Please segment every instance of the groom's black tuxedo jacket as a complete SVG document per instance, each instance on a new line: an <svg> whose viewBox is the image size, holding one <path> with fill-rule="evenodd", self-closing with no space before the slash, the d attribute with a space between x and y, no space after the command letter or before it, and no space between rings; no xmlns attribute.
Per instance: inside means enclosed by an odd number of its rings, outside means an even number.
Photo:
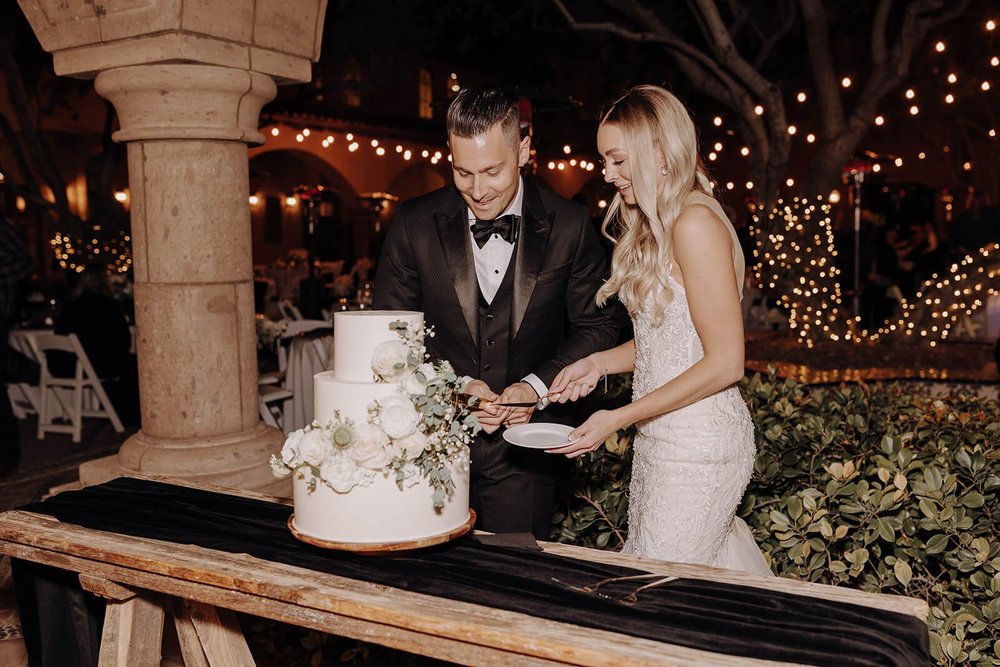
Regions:
<svg viewBox="0 0 1000 667"><path fill-rule="evenodd" d="M594 294L607 276L607 262L586 209L523 179L524 190L521 227L515 249L507 345L507 385L490 387L498 392L532 372L548 385L562 367L595 351L610 348L617 343L618 326L609 308L596 308ZM455 187L449 186L401 204L387 234L377 272L373 296L374 308L424 311L426 323L434 326L435 336L424 341L431 356L449 360L458 374L478 377L480 364L480 294L473 255L467 206Z"/></svg>

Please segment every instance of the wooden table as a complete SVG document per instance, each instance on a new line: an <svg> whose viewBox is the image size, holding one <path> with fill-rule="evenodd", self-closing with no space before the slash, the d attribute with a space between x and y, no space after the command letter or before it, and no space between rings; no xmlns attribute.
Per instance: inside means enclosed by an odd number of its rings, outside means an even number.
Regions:
<svg viewBox="0 0 1000 667"><path fill-rule="evenodd" d="M158 664L164 622L174 622L187 665L245 665L254 663L234 617L236 611L463 664L548 665L680 665L787 664L723 655L461 602L454 601L266 561L250 556L127 536L61 523L50 517L18 510L0 514L0 551L13 557L78 573L82 587L108 600L100 657L100 665ZM544 551L578 559L621 565L656 573L786 591L796 595L834 600L911 615L925 621L928 609L924 601L697 566L645 561L613 553L547 542ZM284 503L289 501L231 489L225 492Z"/></svg>

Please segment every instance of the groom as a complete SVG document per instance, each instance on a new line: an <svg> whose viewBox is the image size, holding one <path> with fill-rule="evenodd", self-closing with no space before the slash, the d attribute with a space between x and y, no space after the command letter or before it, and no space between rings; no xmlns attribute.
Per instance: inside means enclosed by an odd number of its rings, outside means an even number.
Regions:
<svg viewBox="0 0 1000 667"><path fill-rule="evenodd" d="M385 241L373 292L374 308L423 311L436 336L424 341L431 356L449 360L458 374L473 377L466 391L496 403L541 401L558 371L571 362L616 344L618 330L610 311L596 308L593 297L606 275L607 265L586 209L522 179L520 171L529 158L530 137L520 138L518 98L500 88L464 89L450 104L446 122L455 184L400 204ZM478 517L477 528L494 532L531 532L541 540L549 537L556 484L565 467L558 457L510 446L502 437L504 427L529 421L534 409L492 408L476 413L485 429L471 447L471 504Z"/></svg>

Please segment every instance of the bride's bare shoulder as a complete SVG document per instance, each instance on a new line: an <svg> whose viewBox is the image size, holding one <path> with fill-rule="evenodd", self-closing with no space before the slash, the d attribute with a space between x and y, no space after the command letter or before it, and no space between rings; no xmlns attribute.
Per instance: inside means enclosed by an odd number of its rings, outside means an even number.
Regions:
<svg viewBox="0 0 1000 667"><path fill-rule="evenodd" d="M701 245L708 243L721 243L727 246L732 242L726 224L712 208L707 205L699 203L691 203L683 208L673 224L672 237L675 244L680 245L694 244Z"/></svg>

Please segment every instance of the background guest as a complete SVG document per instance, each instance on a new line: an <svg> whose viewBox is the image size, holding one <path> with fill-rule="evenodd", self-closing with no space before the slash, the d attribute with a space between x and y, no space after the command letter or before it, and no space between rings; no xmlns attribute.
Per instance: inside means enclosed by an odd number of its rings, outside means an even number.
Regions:
<svg viewBox="0 0 1000 667"><path fill-rule="evenodd" d="M9 346L8 337L9 328L17 321L18 303L22 287L33 271L33 263L11 222L4 217L0 217L0 381L0 393L0 476L8 475L20 462L20 448L19 427L6 392L6 383L17 380L10 371L14 367L15 353Z"/></svg>
<svg viewBox="0 0 1000 667"><path fill-rule="evenodd" d="M88 264L79 276L70 300L63 306L55 322L55 333L62 335L76 334L124 425L137 426L139 421L138 390L138 374L136 358L131 352L131 335L128 322L120 304L114 297L107 272L101 264ZM63 377L72 376L75 367L71 356L51 351L47 356L52 375Z"/></svg>

